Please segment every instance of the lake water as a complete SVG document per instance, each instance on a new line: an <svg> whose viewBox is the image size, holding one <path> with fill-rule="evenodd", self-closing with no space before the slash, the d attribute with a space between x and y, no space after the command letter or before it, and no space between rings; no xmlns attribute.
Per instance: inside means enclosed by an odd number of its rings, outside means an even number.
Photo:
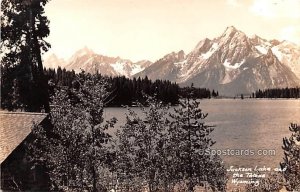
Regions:
<svg viewBox="0 0 300 192"><path fill-rule="evenodd" d="M201 100L200 106L208 116L205 121L207 124L216 126L212 136L216 143L213 148L220 150L234 149L253 150L255 154L253 155L244 155L240 156L236 155L221 155L227 167L231 166L244 167L264 166L274 168L279 166L279 162L282 161L283 156L283 152L281 148L283 137L289 137L291 133L288 128L291 123L300 123L300 100L257 100L247 99L243 100L223 99L211 99L209 100ZM116 127L124 124L126 108L107 108L104 115L106 119L114 116L118 118L118 123ZM259 150L271 150L265 155L258 155ZM273 154L275 149L275 155Z"/></svg>

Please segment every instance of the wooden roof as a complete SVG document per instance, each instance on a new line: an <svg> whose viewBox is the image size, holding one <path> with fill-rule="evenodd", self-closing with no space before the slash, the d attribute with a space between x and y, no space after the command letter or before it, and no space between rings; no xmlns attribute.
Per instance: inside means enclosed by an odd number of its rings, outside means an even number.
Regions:
<svg viewBox="0 0 300 192"><path fill-rule="evenodd" d="M0 111L0 165L12 152L30 133L33 127L33 123L38 124L39 124L46 118L47 114L43 113L39 113L19 112L12 112Z"/></svg>

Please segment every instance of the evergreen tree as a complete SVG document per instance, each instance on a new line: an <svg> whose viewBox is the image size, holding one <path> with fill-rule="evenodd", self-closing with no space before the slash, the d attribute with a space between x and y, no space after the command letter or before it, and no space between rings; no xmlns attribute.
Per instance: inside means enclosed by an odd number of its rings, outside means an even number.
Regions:
<svg viewBox="0 0 300 192"><path fill-rule="evenodd" d="M168 131L170 137L168 140L168 149L170 156L169 158L172 163L172 167L173 175L178 182L187 182L188 191L193 191L196 185L202 185L208 183L212 190L216 191L219 190L224 191L226 184L226 172L223 164L219 157L203 154L212 147L215 142L211 139L210 135L213 130L213 127L209 126L204 123L204 119L208 116L199 108L199 102L194 98L193 98L191 93L188 97L180 101L180 105L179 108L174 108L174 113L169 114L173 120L170 124Z"/></svg>
<svg viewBox="0 0 300 192"><path fill-rule="evenodd" d="M242 93L241 95L241 99L244 99L244 95Z"/></svg>
<svg viewBox="0 0 300 192"><path fill-rule="evenodd" d="M173 105L178 103L180 89L178 85L169 81L165 81L157 80L153 82L146 77L137 79L136 78L130 79L123 76L119 77L105 77L105 78L110 86L108 90L111 94L109 106L134 105L139 102L146 105L146 101L142 93L153 96L156 94L157 98L167 104L169 103ZM71 87L72 82L75 78L75 71L68 71L58 66L57 71L51 69L43 70L47 78L51 82L53 86L49 88L50 94L53 94L53 88L59 86L64 86ZM101 74L95 74L97 76L102 78Z"/></svg>
<svg viewBox="0 0 300 192"><path fill-rule="evenodd" d="M252 93L254 99L254 94L256 98L299 98L300 94L300 90L297 86L296 88L276 88L263 90L259 90L254 93Z"/></svg>
<svg viewBox="0 0 300 192"><path fill-rule="evenodd" d="M213 96L211 97L217 97L217 93L213 90L211 95Z"/></svg>
<svg viewBox="0 0 300 192"><path fill-rule="evenodd" d="M11 87L18 86L13 89L18 91L18 100L22 105L17 107L21 107L27 111L39 111L44 110L49 113L49 104L48 85L43 73L43 66L41 57L42 51L47 51L50 45L43 39L49 35L48 19L44 14L44 8L48 0L3 0L1 3L2 16L1 17L1 51L3 55L1 62L1 73L2 79L1 86L2 90L1 94L2 100L1 102L3 107L11 110L15 110L15 106L10 104L12 103L11 97L12 93Z"/></svg>

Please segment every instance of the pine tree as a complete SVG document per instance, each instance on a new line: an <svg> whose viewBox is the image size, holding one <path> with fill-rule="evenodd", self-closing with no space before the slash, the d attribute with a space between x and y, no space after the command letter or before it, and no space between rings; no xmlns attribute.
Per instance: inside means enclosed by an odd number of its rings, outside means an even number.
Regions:
<svg viewBox="0 0 300 192"><path fill-rule="evenodd" d="M210 135L213 130L213 127L209 126L204 123L204 119L208 116L199 108L199 102L190 95L188 97L181 100L179 108L175 108L173 113L169 114L172 120L167 133L171 136L168 140L168 149L170 156L169 158L172 163L172 168L174 179L178 182L187 182L188 191L193 191L196 185L202 185L208 183L213 190L224 190L226 185L226 174L224 166L222 162L218 157L204 154L204 152L208 150L216 143L211 139Z"/></svg>
<svg viewBox="0 0 300 192"><path fill-rule="evenodd" d="M5 97L10 95L11 91L6 86L12 85L15 80L17 81L18 89L18 99L22 104L25 111L39 111L44 110L49 113L49 98L47 81L43 73L43 66L41 57L42 51L47 51L50 45L43 39L49 35L49 30L47 17L44 14L44 8L48 0L3 0L1 3L2 16L1 17L1 51L3 55L1 62L1 69L2 80L1 85L3 88L1 95L3 99L2 101L3 107L9 108L10 97Z"/></svg>

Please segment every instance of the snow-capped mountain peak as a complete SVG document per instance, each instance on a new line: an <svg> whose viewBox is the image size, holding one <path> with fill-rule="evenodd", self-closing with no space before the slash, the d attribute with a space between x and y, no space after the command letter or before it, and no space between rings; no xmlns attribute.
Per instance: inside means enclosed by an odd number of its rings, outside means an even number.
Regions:
<svg viewBox="0 0 300 192"><path fill-rule="evenodd" d="M287 41L267 40L256 35L249 37L243 32L237 29L233 26L230 26L219 36L213 39L202 39L189 54L183 51L173 52L166 55L154 63L145 60L137 62L133 62L127 59L123 59L119 57L110 57L95 53L94 51L86 47L77 51L71 58L65 67L70 70L72 69L79 73L82 70L92 73L99 72L106 75L115 76L125 75L127 77L147 76L151 79L165 79L176 82L183 86L189 85L193 82L195 86L218 90L220 94L231 95L242 93L249 93L261 89L283 87L293 87L300 85L300 47ZM56 56L51 56L49 60L53 63L58 60Z"/></svg>
<svg viewBox="0 0 300 192"><path fill-rule="evenodd" d="M104 75L113 76L123 76L129 77L143 70L151 64L151 62L146 60L137 62L133 62L127 59L123 59L119 57L110 57L95 53L94 51L86 47L85 47L75 52L69 60L68 64L66 65L66 69L73 70L78 73L84 70L85 72L94 73L98 72Z"/></svg>
<svg viewBox="0 0 300 192"><path fill-rule="evenodd" d="M292 71L296 70L292 68L284 61L296 61L291 63L298 63L299 74L300 76L300 65L299 61L300 55L300 48L285 42L280 42L276 40L268 41L256 35L250 38L243 32L232 26L226 28L222 35L212 40L206 38L199 42L191 52L186 55L179 61L178 54L174 52L165 56L140 73L134 76L147 76L151 79L166 79L177 82L182 85L189 85L193 82L195 86L201 87L205 87L219 90L221 93L230 95L240 93L249 93L258 89L272 88L274 87L299 86L299 80Z"/></svg>

